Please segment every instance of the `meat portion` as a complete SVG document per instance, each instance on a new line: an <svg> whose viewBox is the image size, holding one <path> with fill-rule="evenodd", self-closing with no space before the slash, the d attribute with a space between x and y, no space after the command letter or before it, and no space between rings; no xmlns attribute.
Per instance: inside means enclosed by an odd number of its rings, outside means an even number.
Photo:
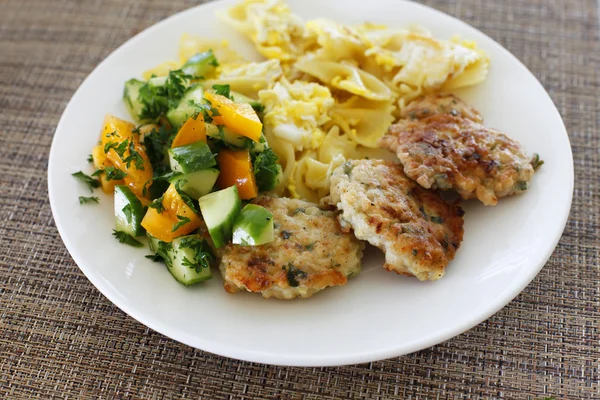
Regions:
<svg viewBox="0 0 600 400"><path fill-rule="evenodd" d="M530 159L521 145L503 134L471 120L446 114L438 114L419 120L402 120L390 127L387 134L382 138L380 145L397 154L407 176L416 181L423 187L429 189L455 189L464 199L477 198L486 205L497 205L498 198L522 192L527 189L534 172Z"/></svg>
<svg viewBox="0 0 600 400"><path fill-rule="evenodd" d="M259 246L245 246L229 244L218 251L221 257L220 270L224 279L224 287L229 293L234 293L241 289L260 293L266 298L292 299L298 297L308 297L319 291L331 286L345 285L348 278L360 273L363 244L350 233L343 232L333 212L323 210L315 204L295 199L260 196L251 202L264 207L273 214L275 233L275 241Z"/></svg>
<svg viewBox="0 0 600 400"><path fill-rule="evenodd" d="M400 165L391 162L379 160L353 160L345 163L334 171L331 178L331 194L322 200L325 204L336 206L343 213L339 216L342 227L347 231L353 231L357 238L365 240L385 252L385 269L402 274L414 276L421 280L436 280L442 277L449 261L453 259L463 237L463 211L459 206L446 203L436 192L425 190L405 175Z"/></svg>
<svg viewBox="0 0 600 400"><path fill-rule="evenodd" d="M438 114L446 114L458 117L466 118L478 123L483 123L483 119L478 111L458 97L449 93L434 93L422 97L412 102L401 111L400 117L404 119L417 120L423 119Z"/></svg>

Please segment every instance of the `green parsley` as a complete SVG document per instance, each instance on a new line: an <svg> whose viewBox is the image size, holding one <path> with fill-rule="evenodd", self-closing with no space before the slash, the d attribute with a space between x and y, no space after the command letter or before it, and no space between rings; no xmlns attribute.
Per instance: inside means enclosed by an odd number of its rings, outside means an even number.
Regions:
<svg viewBox="0 0 600 400"><path fill-rule="evenodd" d="M163 126L158 129L154 129L149 133L144 136L144 145L145 149L154 171L155 176L163 175L169 171L167 150L171 147L172 141L177 133L177 129L168 129Z"/></svg>
<svg viewBox="0 0 600 400"><path fill-rule="evenodd" d="M124 232L113 230L113 231L112 235L121 243L129 245L135 247L141 247L144 245L143 244L130 235Z"/></svg>
<svg viewBox="0 0 600 400"><path fill-rule="evenodd" d="M92 193L94 188L96 188L100 187L100 181L89 176L85 174L81 171L79 171L71 175L80 180L86 184Z"/></svg>
<svg viewBox="0 0 600 400"><path fill-rule="evenodd" d="M122 160L124 161L128 169L129 168L132 161L136 162L135 163L135 168L138 170L144 170L144 161L142 157L135 149L135 145L132 140L129 144L129 152L130 152L129 156Z"/></svg>
<svg viewBox="0 0 600 400"><path fill-rule="evenodd" d="M224 96L225 97L231 99L230 94L230 86L231 85L227 84L222 85L216 84L211 87L215 90L215 94Z"/></svg>
<svg viewBox="0 0 600 400"><path fill-rule="evenodd" d="M544 161L540 159L540 158L539 154L535 153L534 153L532 158L530 162L534 170L536 170L544 164Z"/></svg>
<svg viewBox="0 0 600 400"><path fill-rule="evenodd" d="M253 168L257 184L259 191L268 191L274 189L278 182L278 178L280 171L280 166L277 164L278 158L271 148L268 148L254 157Z"/></svg>
<svg viewBox="0 0 600 400"><path fill-rule="evenodd" d="M286 276L288 282L291 287L296 287L300 285L299 279L300 280L306 279L307 275L307 273L297 268L291 263L289 263L287 267ZM282 268L286 269L285 267Z"/></svg>
<svg viewBox="0 0 600 400"><path fill-rule="evenodd" d="M184 216L177 215L179 222L173 225L172 232L174 232L181 227L192 221L190 219Z"/></svg>
<svg viewBox="0 0 600 400"><path fill-rule="evenodd" d="M89 197L79 196L79 203L82 204L86 204L92 202L99 203L99 198L94 196Z"/></svg>
<svg viewBox="0 0 600 400"><path fill-rule="evenodd" d="M141 120L147 120L154 121L165 115L168 110L177 106L189 86L190 81L192 77L181 70L170 71L164 83L158 84L151 79L142 86L140 88L138 97L143 106L140 115Z"/></svg>
<svg viewBox="0 0 600 400"><path fill-rule="evenodd" d="M160 262L164 261L162 257L160 255L156 254L149 254L151 255L146 255L145 258L147 258L154 262Z"/></svg>
<svg viewBox="0 0 600 400"><path fill-rule="evenodd" d="M160 197L152 201L149 205L150 208L152 208L156 209L158 213L161 213L166 210L165 209L163 203L163 196Z"/></svg>
<svg viewBox="0 0 600 400"><path fill-rule="evenodd" d="M177 192L187 206L191 208L194 212L198 213L198 208L193 200L188 194L183 191L182 186L186 184L187 180L183 179L179 179L175 184L175 188Z"/></svg>
<svg viewBox="0 0 600 400"><path fill-rule="evenodd" d="M88 154L87 162L89 163L93 163L93 157L91 153L89 156Z"/></svg>
<svg viewBox="0 0 600 400"><path fill-rule="evenodd" d="M124 179L127 175L126 173L114 167L106 167L104 170L106 178L108 181L115 180L119 180Z"/></svg>
<svg viewBox="0 0 600 400"><path fill-rule="evenodd" d="M183 265L193 269L197 272L200 272L204 268L210 268L210 265L216 261L215 257L212 253L206 241L193 236L182 238L180 248L188 248L192 250L194 254L194 260L183 259Z"/></svg>

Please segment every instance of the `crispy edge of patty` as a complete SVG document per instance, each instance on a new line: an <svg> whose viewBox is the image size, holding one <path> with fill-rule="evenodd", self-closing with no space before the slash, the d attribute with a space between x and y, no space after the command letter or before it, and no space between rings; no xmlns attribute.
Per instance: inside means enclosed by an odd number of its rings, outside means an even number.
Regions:
<svg viewBox="0 0 600 400"><path fill-rule="evenodd" d="M292 299L298 297L306 298L328 287L344 285L350 276L360 273L363 244L352 235L342 230L333 212L323 210L315 204L303 200L260 196L251 202L264 207L273 213L275 232L275 241L259 246L242 246L230 244L219 250L220 260L219 268L224 279L224 288L231 294L243 289L252 292L259 292L266 298Z"/></svg>
<svg viewBox="0 0 600 400"><path fill-rule="evenodd" d="M357 238L364 240L384 251L386 261L383 268L401 274L414 276L421 280L435 280L441 278L449 261L453 259L463 237L464 212L458 204L448 204L435 192L423 189L405 175L400 165L391 162L378 160L355 160L347 162L335 170L332 176L331 194L322 202L335 206L343 212L340 216L342 226L348 231L352 228Z"/></svg>
<svg viewBox="0 0 600 400"><path fill-rule="evenodd" d="M531 162L521 145L500 132L467 119L444 114L439 114L420 120L410 121L402 120L390 127L387 134L380 140L380 146L396 153L404 168L405 173L425 188L442 189L455 189L464 199L477 198L486 205L497 205L498 198L522 192L526 190L534 172Z"/></svg>

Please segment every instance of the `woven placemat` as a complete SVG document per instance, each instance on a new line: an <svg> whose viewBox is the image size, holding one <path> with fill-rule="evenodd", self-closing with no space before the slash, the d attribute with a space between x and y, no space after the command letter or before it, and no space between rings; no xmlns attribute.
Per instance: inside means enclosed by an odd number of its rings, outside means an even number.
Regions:
<svg viewBox="0 0 600 400"><path fill-rule="evenodd" d="M333 368L283 368L237 361L198 351L155 333L118 310L91 285L69 256L55 228L47 198L48 154L55 127L71 95L86 76L108 54L134 34L172 14L198 3L181 0L82 1L3 0L0 5L0 274L0 398L82 398L329 399L336 398L383 399L476 399L480 398L539 399L549 396L567 399L600 399L600 304L599 300L600 200L599 128L600 124L600 50L596 0L536 0L526 1L428 0L424 2L468 22L493 37L526 64L548 90L565 121L571 140L575 161L576 178L572 213L560 244L539 276L508 306L477 327L443 344L403 357L361 365Z"/></svg>

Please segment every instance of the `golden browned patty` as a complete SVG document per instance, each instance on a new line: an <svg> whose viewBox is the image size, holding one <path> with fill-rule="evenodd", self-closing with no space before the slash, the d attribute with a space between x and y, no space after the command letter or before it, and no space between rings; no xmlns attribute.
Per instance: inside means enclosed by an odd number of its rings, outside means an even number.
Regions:
<svg viewBox="0 0 600 400"><path fill-rule="evenodd" d="M266 298L292 299L298 297L308 297L319 291L331 286L345 285L348 278L360 273L363 245L352 234L343 232L333 212L323 210L313 203L295 199L260 196L251 202L263 206L273 214L275 233L275 241L259 246L245 246L229 244L219 251L221 257L220 270L224 279L224 287L229 293L234 293L241 289L260 293Z"/></svg>
<svg viewBox="0 0 600 400"><path fill-rule="evenodd" d="M331 194L323 202L337 207L343 213L339 216L342 227L348 231L353 230L357 238L365 240L385 252L385 269L402 274L414 276L421 280L435 280L441 278L448 263L454 256L462 240L463 234L463 211L459 206L446 203L436 192L425 190L405 175L400 165L391 162L379 160L352 160L342 165L333 172L331 179Z"/></svg>
<svg viewBox="0 0 600 400"><path fill-rule="evenodd" d="M479 112L471 106L455 95L448 93L434 93L422 97L413 101L401 111L400 118L414 120L423 119L438 114L448 114L454 116L466 118L478 123L483 123L483 119Z"/></svg>
<svg viewBox="0 0 600 400"><path fill-rule="evenodd" d="M397 154L407 176L416 181L425 188L440 189L455 189L464 199L477 198L486 205L497 205L498 198L522 192L527 189L534 172L530 159L521 145L500 132L467 119L445 114L439 114L419 120L402 120L390 127L387 134L381 140L380 145Z"/></svg>

